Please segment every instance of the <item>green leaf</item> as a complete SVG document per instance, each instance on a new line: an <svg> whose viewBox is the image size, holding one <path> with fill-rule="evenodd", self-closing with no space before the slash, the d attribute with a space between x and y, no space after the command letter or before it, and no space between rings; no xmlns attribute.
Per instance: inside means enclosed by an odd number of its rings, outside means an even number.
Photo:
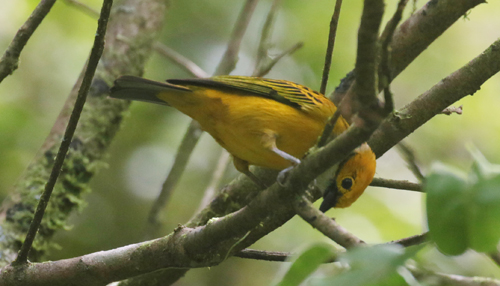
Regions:
<svg viewBox="0 0 500 286"><path fill-rule="evenodd" d="M319 286L328 286L335 285L350 286L383 285L387 286L392 285L400 285L404 280L396 273L396 269L404 264L406 260L414 256L423 246L414 247L405 249L399 245L380 245L376 246L355 248L340 256L340 261L349 264L351 269L344 273L330 277L312 280L310 285Z"/></svg>
<svg viewBox="0 0 500 286"><path fill-rule="evenodd" d="M468 247L467 228L467 218L469 209L468 204L470 203L467 192L467 183L465 179L466 175L440 164L435 164L432 168L429 176L427 177L424 189L427 194L427 199L426 204L428 224L431 237L443 253L454 255L462 254Z"/></svg>
<svg viewBox="0 0 500 286"><path fill-rule="evenodd" d="M470 248L480 252L490 252L495 251L500 238L500 175L490 178L481 180L474 185L472 191L474 194L474 200L471 204L471 210L468 219L470 243Z"/></svg>
<svg viewBox="0 0 500 286"><path fill-rule="evenodd" d="M330 245L322 243L317 244L313 245L304 251L293 263L278 286L292 286L299 285L308 277L322 264L328 259L334 257L335 252L334 248Z"/></svg>

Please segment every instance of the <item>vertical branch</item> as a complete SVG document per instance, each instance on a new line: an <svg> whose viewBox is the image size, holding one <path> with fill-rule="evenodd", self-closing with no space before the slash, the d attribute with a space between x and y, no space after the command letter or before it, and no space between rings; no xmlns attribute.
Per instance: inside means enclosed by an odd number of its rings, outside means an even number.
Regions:
<svg viewBox="0 0 500 286"><path fill-rule="evenodd" d="M19 57L24 47L34 32L45 17L49 12L56 1L57 0L42 0L37 6L28 19L17 32L13 40L10 44L0 60L0 82L2 82L4 78L13 73L18 67Z"/></svg>
<svg viewBox="0 0 500 286"><path fill-rule="evenodd" d="M149 214L148 221L154 225L157 224L159 211L164 208L172 192L185 169L188 160L201 136L201 130L198 123L192 120L189 127L184 136L171 169L163 185L162 189ZM216 74L228 74L234 69L239 48L250 19L258 0L247 0L238 18L226 51L217 68Z"/></svg>
<svg viewBox="0 0 500 286"><path fill-rule="evenodd" d="M390 84L392 81L392 73L391 66L389 65L391 58L391 44L393 36L397 26L402 18L402 14L406 5L409 0L400 0L397 7L396 11L390 21L388 22L380 39L381 45L381 61L379 73L380 80L379 81L379 89L383 89L384 93L384 98L385 102L384 107L385 113L389 114L389 113L393 111L394 105L393 97L390 88Z"/></svg>
<svg viewBox="0 0 500 286"><path fill-rule="evenodd" d="M206 189L204 195L196 212L194 213L198 213L205 208L216 195L216 190L224 174L231 159L229 152L222 148L222 152L220 156L217 164L215 168L211 177L211 180Z"/></svg>
<svg viewBox="0 0 500 286"><path fill-rule="evenodd" d="M158 224L158 215L160 211L167 203L172 193L174 188L177 184L185 169L189 159L202 133L199 123L193 120L192 120L183 138L177 151L175 159L171 169L167 177L162 186L161 192L153 204L148 217L148 222L154 225Z"/></svg>
<svg viewBox="0 0 500 286"><path fill-rule="evenodd" d="M363 15L358 33L358 44L355 68L355 75L356 81L353 87L359 103L365 107L375 106L376 102L376 96L378 92L378 80L377 76L378 64L377 58L379 50L378 43L378 37L380 25L384 10L384 2L379 0L364 0Z"/></svg>
<svg viewBox="0 0 500 286"><path fill-rule="evenodd" d="M325 94L330 70L333 53L335 43L336 35L342 2L342 0L337 0L330 24L330 29L326 52L324 65L321 85L320 90L320 94Z"/></svg>
<svg viewBox="0 0 500 286"><path fill-rule="evenodd" d="M114 0L105 0L103 3L93 46L84 76L79 90L78 95L58 152L56 156L52 171L41 196L27 234L17 258L13 264L23 264L27 262L28 255L40 225L57 179L59 175L78 123L81 114L100 58L104 48L104 40L108 21L113 1Z"/></svg>
<svg viewBox="0 0 500 286"><path fill-rule="evenodd" d="M337 0L330 24L330 29L326 52L321 85L320 90L320 94L325 94L330 70L336 36L336 32L340 15L342 0ZM327 123L319 140L317 144L318 147L323 147L326 143L335 126L336 122L340 116L340 111L338 108L334 114Z"/></svg>
<svg viewBox="0 0 500 286"><path fill-rule="evenodd" d="M401 24L400 28L395 31L391 44L392 50L390 62L392 78L394 78L400 73L422 52L436 39L454 23L471 9L480 4L486 2L483 0L465 0L461 1L449 0L434 1L430 0L426 5L411 15L411 17ZM352 90L349 89L353 84L355 75L351 72L342 80L340 85L330 97L334 103L338 104L344 97L350 97ZM349 110L342 110L342 115L348 119L353 113Z"/></svg>
<svg viewBox="0 0 500 286"><path fill-rule="evenodd" d="M247 0L238 18L236 23L226 50L220 62L215 71L215 75L219 75L228 74L235 68L238 57L238 53L240 49L240 45L249 23L250 19L257 4L259 0Z"/></svg>
<svg viewBox="0 0 500 286"><path fill-rule="evenodd" d="M262 68L267 61L268 55L268 51L271 45L271 40L272 29L274 25L276 16L276 12L280 4L281 0L274 0L270 9L267 16L261 32L261 36L257 52L255 68L252 74L256 75L260 74L263 68Z"/></svg>

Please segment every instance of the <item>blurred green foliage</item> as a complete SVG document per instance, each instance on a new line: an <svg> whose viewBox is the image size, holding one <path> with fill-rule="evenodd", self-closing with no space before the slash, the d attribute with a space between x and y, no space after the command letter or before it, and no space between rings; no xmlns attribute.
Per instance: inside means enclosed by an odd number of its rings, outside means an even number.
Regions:
<svg viewBox="0 0 500 286"><path fill-rule="evenodd" d="M423 245L404 249L401 245L380 245L369 247L360 247L349 250L345 253L339 255L339 260L341 264L348 265L348 270L335 275L328 275L322 278L311 279L311 285L318 286L336 285L349 286L393 286L406 285L404 279L396 272L399 267L403 266L406 261L414 256L422 247Z"/></svg>
<svg viewBox="0 0 500 286"><path fill-rule="evenodd" d="M443 253L454 255L462 254L466 249L470 248L480 252L491 253L496 251L500 238L500 166L489 163L477 149L471 149L474 160L471 170L468 174L462 171L456 171L449 167L440 164L433 167L426 181L425 188L427 196L427 211L428 221L431 237Z"/></svg>
<svg viewBox="0 0 500 286"><path fill-rule="evenodd" d="M307 278L322 264L334 257L335 249L331 245L324 243L320 243L309 246L305 251L303 251L300 255L292 264L287 272L283 278L277 286L298 286Z"/></svg>
<svg viewBox="0 0 500 286"><path fill-rule="evenodd" d="M71 231L57 233L56 240L62 248L52 252L49 258L53 260L116 247L145 240L144 227L148 211L171 165L177 148L190 119L175 110L145 103L134 103L109 153L108 168L102 169L92 181L92 192L87 197L88 207L73 216ZM81 11L60 0L31 39L22 54L19 69L0 84L0 197L5 197L43 142L86 61L95 33L96 21ZM464 147L465 143L472 142L493 162L499 162L500 120L494 120L500 101L500 80L497 74L473 96L462 100L456 105L464 105L464 115L438 116L405 140L414 148L424 172L434 159L458 166L467 166L470 158ZM393 82L396 107L401 107L480 53L499 36L500 19L497 14L500 8L500 1L492 1L477 7L465 18L458 21L434 43ZM283 0L273 34L274 46L271 52L275 54L302 40L305 44L302 49L278 63L268 77L292 80L318 90L321 74L329 24L334 4L333 0ZM160 41L194 61L209 73L213 72L223 52L232 28L243 2L231 0L191 1L172 0ZM385 242L422 232L425 228L421 194L370 187L355 205L347 209L331 210L328 214L353 233L369 243ZM183 177L162 216L163 226L157 236L169 233L180 223L186 222L197 208L221 148L209 136L203 135ZM177 285L269 285L280 271L280 263L252 261L229 257L229 262L215 268L191 270ZM332 91L342 77L354 67L357 32L363 1L344 1L340 20L328 91ZM293 251L311 243L328 240L300 219L295 218L257 243L254 248L282 251ZM500 272L483 256L470 252L456 258L448 258L434 251L419 255L419 259L439 271L468 275L483 275L500 277ZM39 0L0 0L0 51L5 49ZM259 33L272 1L261 0L243 42L238 64L233 74L249 75L253 69ZM377 176L390 178L415 180L397 153L390 151L378 160ZM184 71L159 55L153 54L144 76L155 80L189 77ZM397 0L389 0L387 5L386 21L395 9ZM97 10L100 6L100 0L83 1ZM225 183L237 174L232 168L225 177ZM318 271L326 271L332 266L324 265ZM412 12L409 4L405 17Z"/></svg>

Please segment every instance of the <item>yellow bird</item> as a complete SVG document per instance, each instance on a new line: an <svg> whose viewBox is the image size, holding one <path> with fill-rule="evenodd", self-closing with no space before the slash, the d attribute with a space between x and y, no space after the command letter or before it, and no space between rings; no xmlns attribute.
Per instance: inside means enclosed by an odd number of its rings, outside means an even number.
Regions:
<svg viewBox="0 0 500 286"><path fill-rule="evenodd" d="M262 186L258 178L249 171L249 164L279 170L295 166L321 135L327 121L336 110L336 106L321 94L301 85L289 81L241 76L218 76L202 79L170 79L164 83L131 76L122 76L115 81L110 93L110 97L122 99L143 101L172 106L200 123L203 130L207 132L224 148L232 155L236 169L249 177L256 183ZM366 142L338 166L335 179L326 190L321 210L325 211L332 207L344 208L349 206L362 194L373 178L376 165L375 156ZM345 131L350 125L340 116L333 130L333 134L337 135Z"/></svg>

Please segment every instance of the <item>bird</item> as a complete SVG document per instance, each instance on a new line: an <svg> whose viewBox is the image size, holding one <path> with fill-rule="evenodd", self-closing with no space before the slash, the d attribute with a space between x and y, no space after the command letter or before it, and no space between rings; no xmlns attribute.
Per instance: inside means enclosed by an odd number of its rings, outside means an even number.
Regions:
<svg viewBox="0 0 500 286"><path fill-rule="evenodd" d="M299 164L308 150L315 145L327 122L337 109L333 103L323 95L305 86L289 81L255 77L230 75L188 79L171 79L161 82L128 75L124 75L116 79L110 91L110 98L142 101L171 106L200 123L202 129L208 133L224 148L232 155L235 168L263 188L267 187L248 169L250 165L258 166L282 171L280 174ZM376 158L370 147L364 143L338 165L335 175L325 191L320 210L325 211L333 207L338 208L348 207L362 194L373 178L376 166ZM339 117L334 126L332 134L337 135L345 131L350 126L343 117Z"/></svg>

